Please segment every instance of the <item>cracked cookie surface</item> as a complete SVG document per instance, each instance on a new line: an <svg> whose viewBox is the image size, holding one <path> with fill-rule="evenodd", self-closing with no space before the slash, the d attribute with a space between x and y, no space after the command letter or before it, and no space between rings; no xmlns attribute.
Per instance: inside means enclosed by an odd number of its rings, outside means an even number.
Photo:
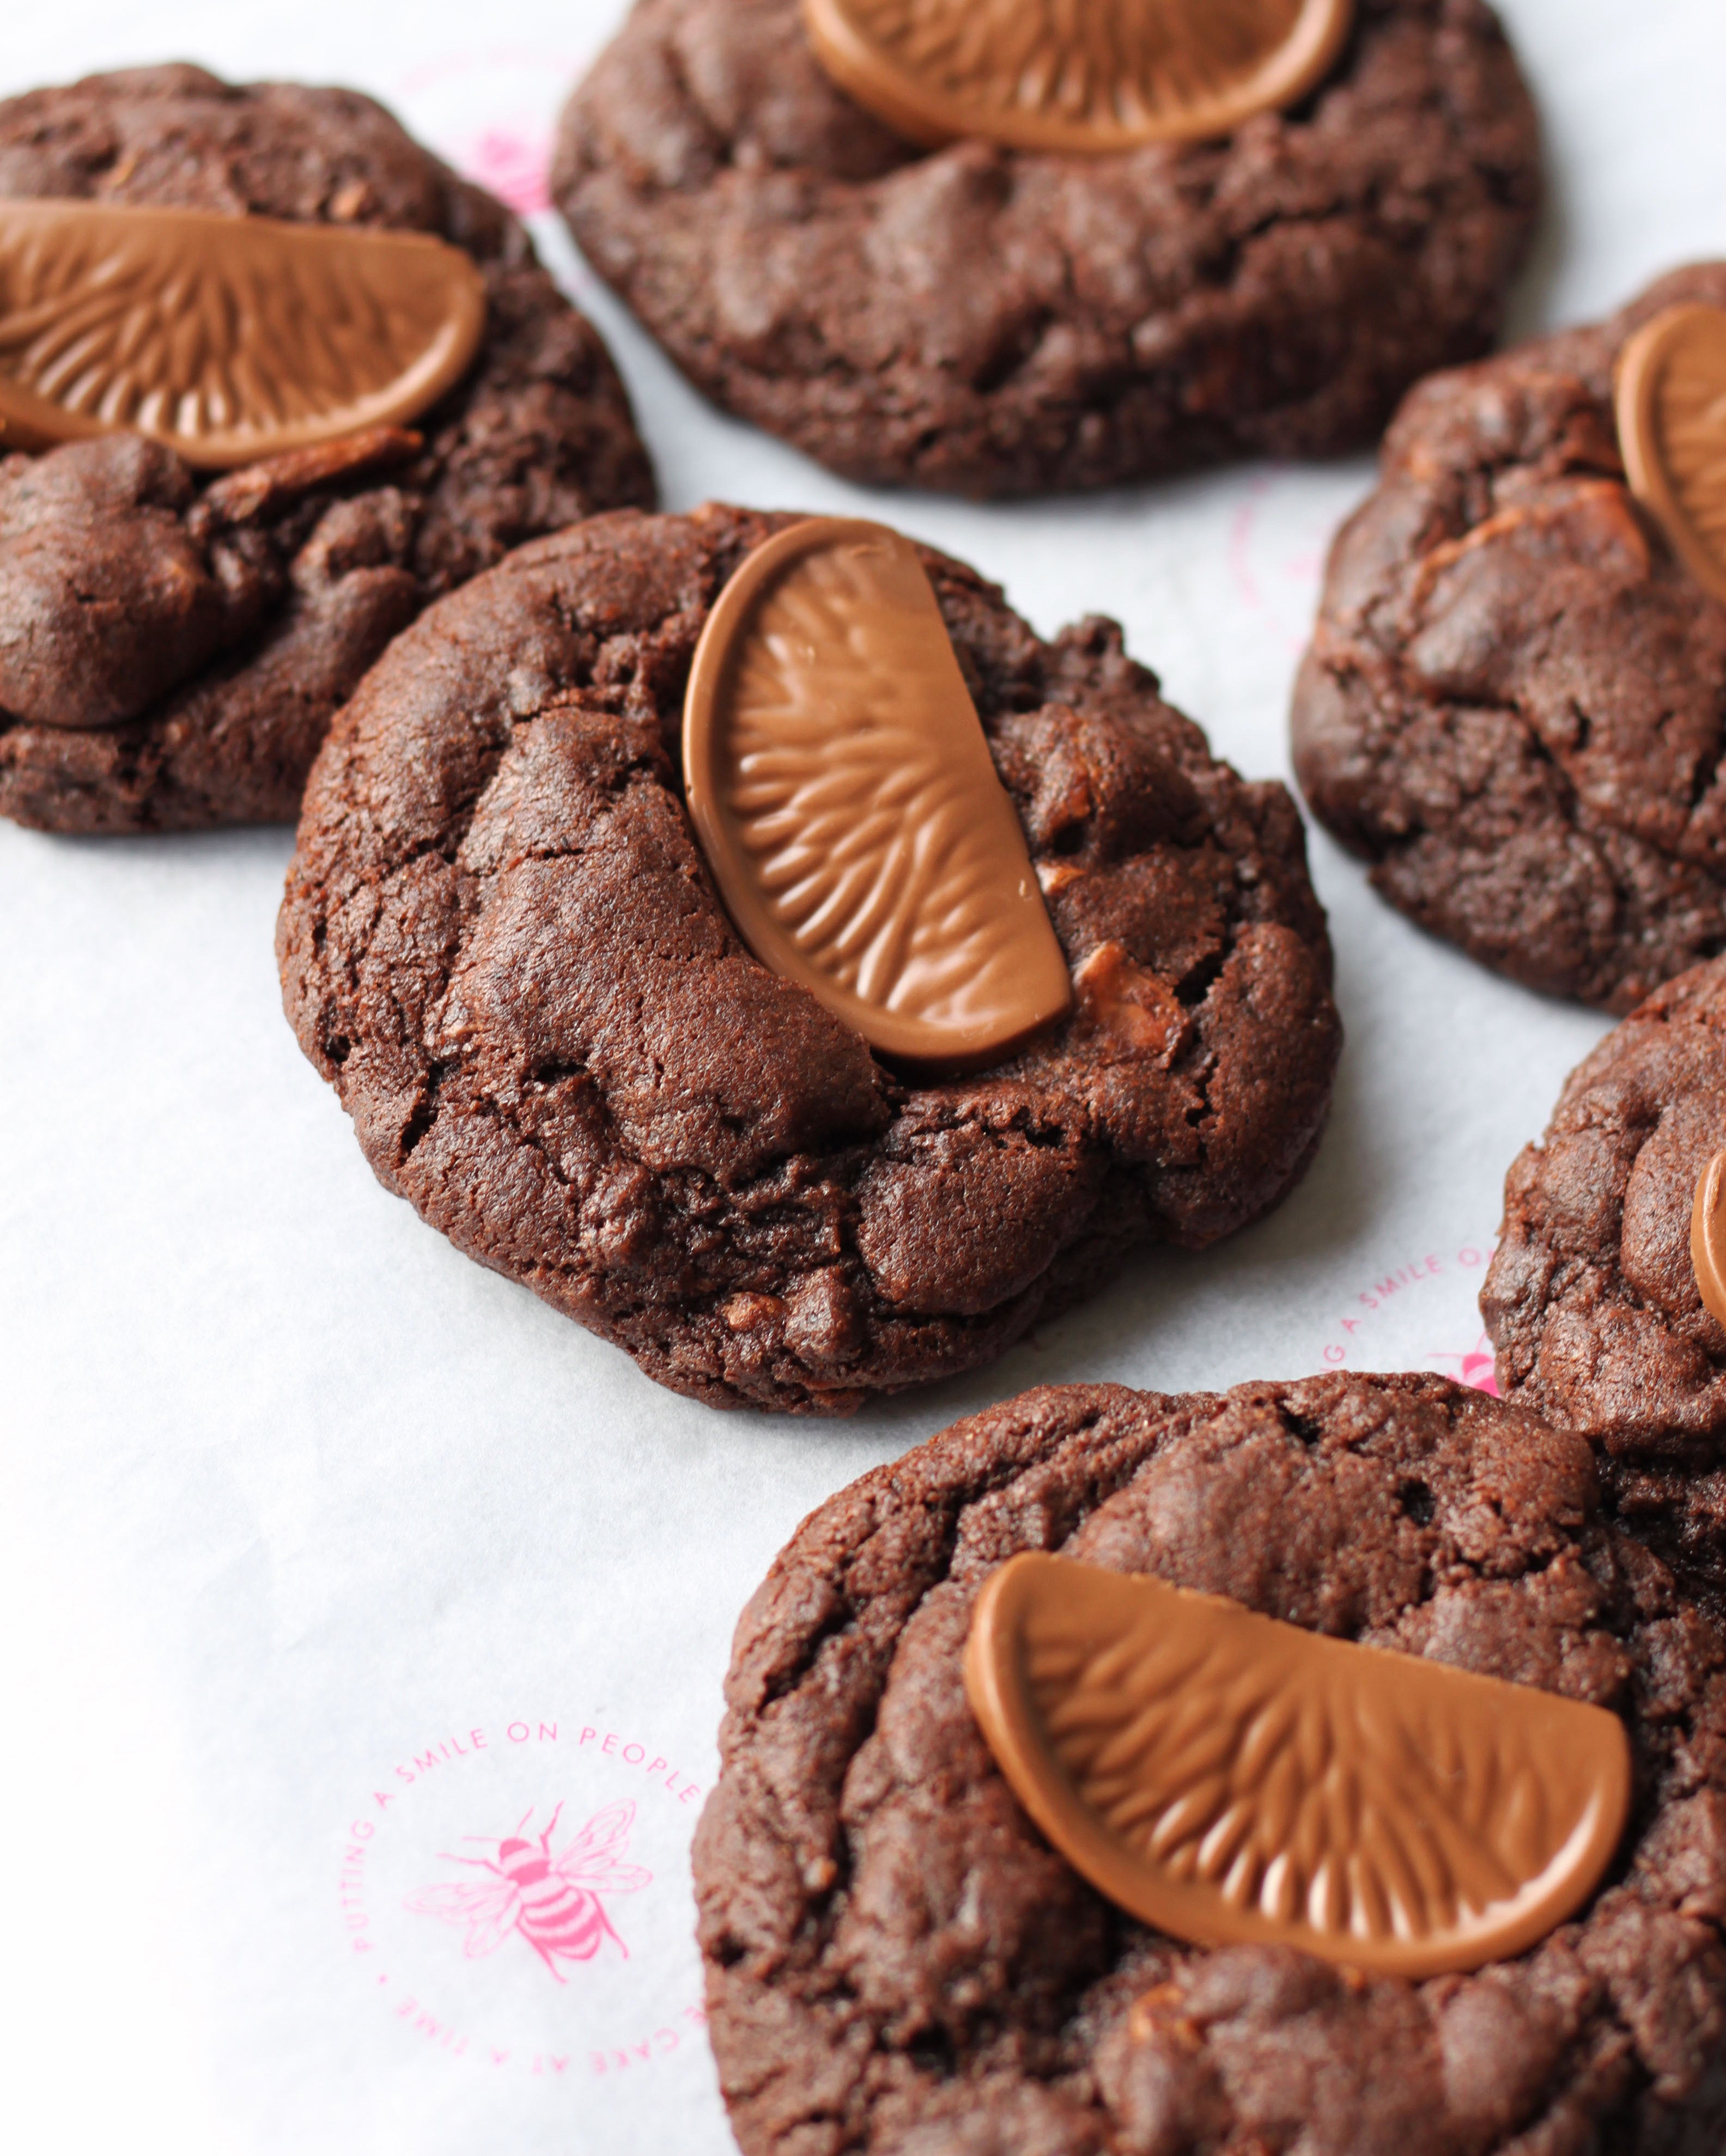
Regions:
<svg viewBox="0 0 1726 2156"><path fill-rule="evenodd" d="M723 911L683 807L678 766L683 693L696 643L721 588L755 545L793 520L712 506L688 517L605 516L529 547L431 609L395 642L338 721L311 779L277 938L287 1010L308 1056L336 1084L375 1173L460 1245L626 1349L658 1380L711 1403L841 1413L870 1395L976 1366L1099 1281L1117 1254L1147 1239L1201 1246L1272 1206L1303 1171L1322 1128L1340 1042L1323 917L1307 879L1300 820L1282 786L1241 781L1123 652L1114 624L1092 620L1042 642L973 571L920 548L999 773L1013 800L1080 995L1073 1014L992 1069L937 1083L897 1076L805 991L759 964Z"/></svg>
<svg viewBox="0 0 1726 2156"><path fill-rule="evenodd" d="M1363 0L1351 46L1323 87L1292 113L1258 115L1225 143L1155 146L1100 157L1011 151L971 141L930 153L910 146L837 90L813 55L796 0L641 0L571 100L562 122L552 191L586 255L707 395L850 477L996 495L1107 485L1235 454L1328 454L1372 440L1399 393L1421 373L1487 350L1538 201L1536 122L1509 48L1481 0Z"/></svg>
<svg viewBox="0 0 1726 2156"><path fill-rule="evenodd" d="M696 1831L695 1866L711 2032L733 2127L745 2155L1213 2156L1238 2149L1313 2156L1636 2156L1713 2151L1726 2128L1726 1641L1652 1554L1605 1523L1588 1446L1523 1411L1439 1378L1335 1376L1175 1398L1102 1387L1042 1388L958 1424L830 1500L801 1527L740 1619L727 1683L719 1779ZM1517 1960L1412 1984L1343 1969L1284 1948L1189 1946L1149 1930L1098 1896L1040 1836L1002 1779L964 1699L961 1661L973 1604L992 1572L1021 1550L1043 1550L1229 1597L1274 1618L1587 1701L1625 1718L1636 1763L1633 1818L1605 1883L1577 1917Z"/></svg>
<svg viewBox="0 0 1726 2156"><path fill-rule="evenodd" d="M1480 1296L1502 1392L1591 1439L1621 1522L1715 1596L1726 1595L1726 1332L1702 1304L1691 1260L1690 1230L1695 1184L1713 1154L1726 1146L1726 957L1696 967L1662 987L1602 1041L1569 1078L1540 1143L1525 1147L1506 1177L1504 1223Z"/></svg>
<svg viewBox="0 0 1726 2156"><path fill-rule="evenodd" d="M1663 980L1726 947L1726 609L1691 577L1629 492L1613 424L1612 372L1618 353L1640 324L1681 300L1726 305L1726 264L1704 264L1667 276L1606 324L1539 340L1472 368L1423 382L1406 400L1385 439L1379 488L1338 535L1292 706L1296 773L1312 809L1345 845L1369 861L1375 887L1421 925L1525 984L1624 1013Z"/></svg>
<svg viewBox="0 0 1726 2156"><path fill-rule="evenodd" d="M458 179L371 100L351 90L285 85L230 85L197 68L175 64L105 75L0 102L0 197L59 197L429 232L465 249L484 272L489 318L480 353L465 378L414 423L424 447L274 492L234 521L209 514L210 480L145 438L119 434L0 462L0 814L46 830L116 833L293 819L306 771L331 719L384 645L427 602L498 560L511 547L599 509L652 501L653 480L621 382L596 331L558 292L518 222L488 194Z"/></svg>

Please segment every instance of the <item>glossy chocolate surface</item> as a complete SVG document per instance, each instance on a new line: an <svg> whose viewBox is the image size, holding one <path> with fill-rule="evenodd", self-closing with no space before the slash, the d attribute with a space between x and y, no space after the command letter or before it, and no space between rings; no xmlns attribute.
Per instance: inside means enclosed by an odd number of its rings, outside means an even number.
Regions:
<svg viewBox="0 0 1726 2156"><path fill-rule="evenodd" d="M1620 444L1633 492L1659 523L1673 548L1700 583L1717 598L1726 603L1726 310L1701 303L1668 308L1641 329L1628 342L1620 360L1615 399Z"/></svg>
<svg viewBox="0 0 1726 2156"><path fill-rule="evenodd" d="M844 90L909 140L932 146L969 136L1032 151L1111 152L1153 141L1202 139L1227 134L1255 113L1292 104L1316 86L1337 59L1353 22L1353 0L1089 0L1076 7L1071 0L804 0L804 21L818 58Z"/></svg>
<svg viewBox="0 0 1726 2156"><path fill-rule="evenodd" d="M232 468L419 416L460 377L477 352L487 313L481 272L463 251L425 234L59 199L0 200L0 445L28 449L126 429L167 444L195 468Z"/></svg>
<svg viewBox="0 0 1726 2156"><path fill-rule="evenodd" d="M1056 1846L1093 1885L1148 1924L1190 1942L1284 1943L1337 1963L1411 1978L1467 1969L1520 1953L1579 1908L1597 1885L1625 1828L1631 1794L1630 1750L1621 1723L1605 1710L1433 1661L1323 1636L1209 1595L1056 1557L1026 1553L997 1571L979 1598L969 1634L964 1674L971 1706L1014 1792Z"/></svg>
<svg viewBox="0 0 1726 2156"><path fill-rule="evenodd" d="M1691 1219L1690 1250L1698 1289L1704 1306L1717 1321L1726 1326L1726 1217L1723 1217L1723 1204L1726 1204L1726 1152L1717 1152L1707 1163L1696 1184Z"/></svg>
<svg viewBox="0 0 1726 2156"><path fill-rule="evenodd" d="M911 543L887 526L819 517L782 531L752 552L721 594L697 646L685 703L684 756L688 808L707 860L737 930L763 963L802 985L882 1054L921 1064L972 1066L993 1060L1069 1009L1073 990L1013 806L1000 782L930 583Z"/></svg>

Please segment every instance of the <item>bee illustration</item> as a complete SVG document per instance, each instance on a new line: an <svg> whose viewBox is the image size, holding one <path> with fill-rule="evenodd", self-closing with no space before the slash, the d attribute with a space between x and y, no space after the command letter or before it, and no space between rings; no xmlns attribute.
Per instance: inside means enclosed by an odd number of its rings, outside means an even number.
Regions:
<svg viewBox="0 0 1726 2156"><path fill-rule="evenodd" d="M464 1952L470 1958L491 1953L513 1929L537 1952L557 1982L567 1981L557 1962L591 1960L609 1938L627 1958L627 1949L608 1919L599 1893L633 1892L651 1882L650 1871L618 1861L626 1853L635 1810L634 1801L625 1799L601 1810L556 1856L550 1845L562 1808L561 1802L537 1840L523 1838L532 1809L519 1822L513 1835L496 1841L496 1860L449 1856L447 1861L482 1867L493 1876L485 1883L430 1885L406 1897L407 1909L468 1928Z"/></svg>

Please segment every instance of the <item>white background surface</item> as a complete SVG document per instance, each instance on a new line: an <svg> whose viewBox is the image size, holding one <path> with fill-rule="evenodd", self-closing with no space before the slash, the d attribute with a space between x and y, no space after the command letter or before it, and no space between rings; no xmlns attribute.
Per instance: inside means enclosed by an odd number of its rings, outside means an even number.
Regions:
<svg viewBox="0 0 1726 2156"><path fill-rule="evenodd" d="M0 1522L0 2039L6 2140L18 2149L360 2152L724 2151L731 2147L700 2029L686 1846L708 1779L731 1625L803 1512L846 1481L966 1411L1036 1381L1107 1377L1160 1388L1210 1386L1336 1364L1482 1370L1473 1300L1507 1167L1603 1022L1497 982L1391 915L1322 835L1312 841L1349 1037L1331 1128L1314 1172L1277 1216L1205 1258L1151 1258L989 1372L834 1426L709 1411L654 1388L624 1358L458 1255L372 1181L334 1097L301 1059L280 1015L270 941L290 834L280 830L136 842L66 842L0 826L0 1399L6 1445ZM1251 468L1094 499L990 509L856 490L704 406L595 285L552 218L535 219L547 254L613 339L672 509L711 496L886 516L996 576L1040 630L1101 610L1248 773L1286 771L1285 698L1330 531L1369 484L1369 467ZM558 104L622 10L618 0L339 0L157 7L62 0L6 9L0 91L173 54L241 77L275 74L362 85L476 176L529 189ZM1660 270L1726 244L1726 11L1714 0L1502 0L1545 117L1553 201L1517 315L1525 330L1603 311ZM413 1888L467 1877L448 1860L567 1805L557 1837L622 1796L638 1804L629 1853L654 1883L605 1902L619 1938L556 1986L520 1937L468 1960L461 1932L402 1907Z"/></svg>

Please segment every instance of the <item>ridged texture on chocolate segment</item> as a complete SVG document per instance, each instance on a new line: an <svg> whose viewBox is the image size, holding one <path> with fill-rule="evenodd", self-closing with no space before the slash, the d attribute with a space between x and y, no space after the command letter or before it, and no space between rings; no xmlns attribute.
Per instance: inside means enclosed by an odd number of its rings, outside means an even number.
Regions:
<svg viewBox="0 0 1726 2156"><path fill-rule="evenodd" d="M1541 1142L1524 1148L1507 1176L1501 1240L1482 1288L1481 1310L1495 1346L1501 1390L1591 1438L1621 1522L1716 1596L1726 1596L1726 1330L1702 1303L1691 1253L1695 1186L1713 1154L1726 1146L1726 957L1696 968L1663 986L1605 1038L1569 1078Z"/></svg>
<svg viewBox="0 0 1726 2156"><path fill-rule="evenodd" d="M1630 493L1614 426L1614 363L1636 326L1684 300L1726 305L1726 263L1695 265L1662 280L1608 323L1534 341L1467 371L1436 377L1410 395L1386 437L1378 490L1347 524L1333 546L1314 638L1297 680L1292 716L1296 770L1312 809L1344 844L1371 862L1374 886L1423 926L1527 985L1626 1012L1659 983L1726 947L1726 609L1697 583Z"/></svg>
<svg viewBox="0 0 1726 2156"><path fill-rule="evenodd" d="M1650 1553L1605 1525L1586 1445L1521 1410L1436 1378L1334 1376L1178 1398L1074 1386L1030 1392L956 1426L829 1501L799 1528L740 1619L727 1683L719 1774L693 1852L711 2038L743 2156L848 2150L993 2156L1215 2156L1261 2150L1315 2156L1708 2156L1726 2133L1726 1643ZM1054 1854L1013 1799L967 1707L960 1670L975 1598L999 1565L1021 1551L1048 1551L1230 1598L1282 1621L1558 1693L1624 1717L1635 1758L1633 1819L1605 1886L1571 1922L1518 1960L1415 1984L1345 1971L1281 1947L1184 1947L1125 1917Z"/></svg>
<svg viewBox="0 0 1726 2156"><path fill-rule="evenodd" d="M126 429L162 440L195 469L229 469L419 417L469 371L485 331L485 281L470 258L433 235L159 208L13 198L0 198L0 418L7 446L34 449Z"/></svg>
<svg viewBox="0 0 1726 2156"><path fill-rule="evenodd" d="M817 54L841 88L913 141L937 143L971 136L1029 150L1098 152L1151 141L1200 139L1227 133L1259 111L1292 104L1314 87L1334 61L1352 26L1353 0L1086 0L1076 8L1068 0L803 0L804 17Z"/></svg>
<svg viewBox="0 0 1726 2156"><path fill-rule="evenodd" d="M1715 599L1726 602L1726 308L1696 305L1670 309L1644 325L1626 346L1620 363L1615 401L1620 444L1633 490L1662 529L1674 550Z"/></svg>
<svg viewBox="0 0 1726 2156"><path fill-rule="evenodd" d="M1348 1968L1413 1978L1473 1969L1534 1945L1590 1900L1617 1851L1629 1812L1631 1756L1620 1721L1593 1706L1312 1634L1220 1598L1044 1553L1025 1553L992 1578L974 1609L965 1656L966 1694L997 1762L1022 1804L1071 1866L1129 1915L1189 1943L1285 1945Z"/></svg>
<svg viewBox="0 0 1726 2156"><path fill-rule="evenodd" d="M744 562L710 617L691 673L682 730L686 801L706 858L735 925L763 963L804 986L879 1053L950 1069L987 1065L1071 1007L1073 986L1032 870L1018 816L996 776L966 682L914 544L887 527L851 519L813 518L776 536Z"/></svg>
<svg viewBox="0 0 1726 2156"><path fill-rule="evenodd" d="M973 141L920 152L844 95L815 60L794 0L640 0L565 111L553 191L586 254L705 393L848 475L1005 495L1109 485L1240 454L1327 454L1374 439L1397 395L1420 374L1487 349L1539 198L1536 121L1511 52L1482 0L1361 0L1356 38L1320 91L1289 115L1260 115L1226 141L1086 158L1009 151Z"/></svg>
<svg viewBox="0 0 1726 2156"><path fill-rule="evenodd" d="M688 517L607 516L526 549L429 612L394 644L339 720L311 781L278 935L286 1007L306 1053L338 1088L375 1172L458 1244L628 1350L652 1377L706 1401L824 1413L989 1360L1046 1314L1104 1281L1117 1254L1147 1238L1199 1246L1272 1205L1306 1167L1324 1117L1339 1043L1323 919L1307 880L1300 823L1283 788L1240 780L1124 654L1113 624L1093 620L1041 642L971 570L919 549L1070 964L1111 949L1117 1003L1075 1015L1014 1059L958 1081L900 1084L807 993L749 957L719 904L680 799L676 758L691 656L719 590L755 546L794 520L712 506Z"/></svg>
<svg viewBox="0 0 1726 2156"><path fill-rule="evenodd" d="M169 66L105 76L0 102L0 195L69 198L431 232L468 252L485 277L489 320L479 358L463 381L417 422L424 445L419 455L294 490L236 521L203 511L198 482L176 456L136 437L115 437L0 462L0 645L14 672L0 695L0 814L49 830L134 831L293 819L308 767L331 716L388 640L428 600L496 561L509 547L598 509L652 500L652 477L620 382L596 331L560 295L518 223L490 196L456 178L372 100L352 91L284 85L231 86L194 67ZM94 721L88 699L55 703L58 682L98 683L109 704Z"/></svg>

